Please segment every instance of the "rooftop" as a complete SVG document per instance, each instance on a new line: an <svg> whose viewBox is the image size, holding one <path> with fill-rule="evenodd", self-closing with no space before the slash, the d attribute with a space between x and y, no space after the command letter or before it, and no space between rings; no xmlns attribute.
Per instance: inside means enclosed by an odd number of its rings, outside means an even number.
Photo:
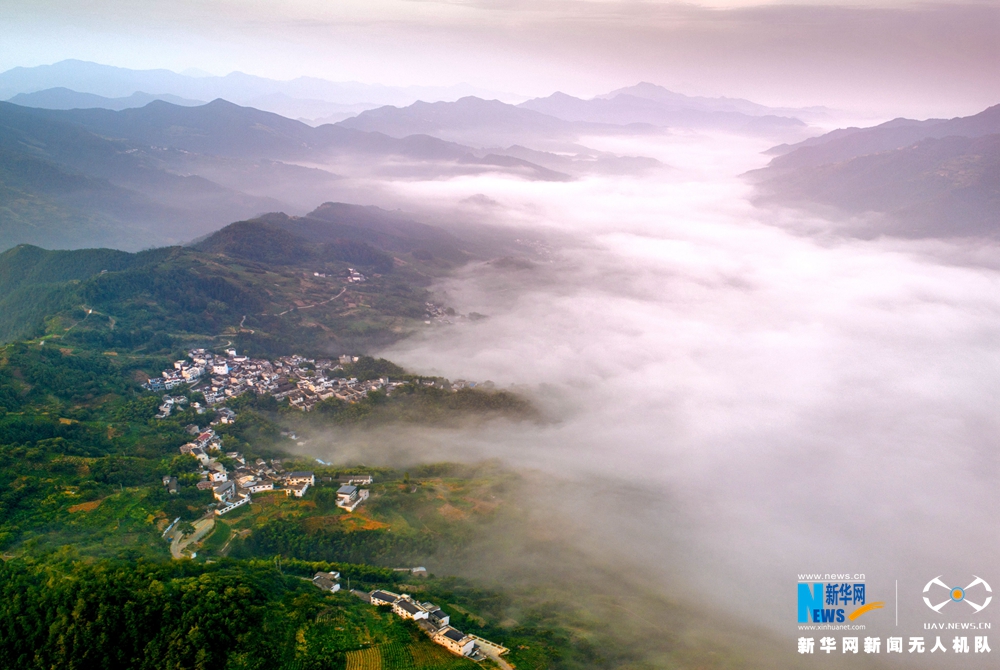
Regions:
<svg viewBox="0 0 1000 670"><path fill-rule="evenodd" d="M398 600L395 604L402 609L412 614L422 611L420 607L411 602L407 600Z"/></svg>

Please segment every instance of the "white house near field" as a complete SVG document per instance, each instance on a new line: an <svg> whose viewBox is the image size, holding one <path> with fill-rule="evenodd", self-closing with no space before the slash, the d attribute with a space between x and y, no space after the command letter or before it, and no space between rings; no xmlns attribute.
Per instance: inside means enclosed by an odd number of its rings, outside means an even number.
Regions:
<svg viewBox="0 0 1000 670"><path fill-rule="evenodd" d="M436 633L432 639L452 652L458 655L467 656L473 652L475 646L475 642L472 638L449 626L445 626Z"/></svg>

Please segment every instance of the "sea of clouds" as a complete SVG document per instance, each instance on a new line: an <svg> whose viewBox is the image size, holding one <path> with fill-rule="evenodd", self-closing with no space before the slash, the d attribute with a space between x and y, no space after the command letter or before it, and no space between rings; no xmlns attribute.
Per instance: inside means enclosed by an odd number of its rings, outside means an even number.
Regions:
<svg viewBox="0 0 1000 670"><path fill-rule="evenodd" d="M611 564L637 566L657 588L795 636L795 586L799 572L865 573L871 599L887 600L887 610L869 629L909 636L930 616L919 591L935 575L965 585L977 574L1000 585L995 557L998 549L998 400L1000 387L1000 275L987 264L955 261L984 251L967 242L867 240L838 236L834 223L792 211L756 209L741 173L767 164L761 139L679 134L627 139L591 138L585 143L603 150L655 156L670 167L643 177L589 178L560 184L485 177L395 184L400 197L416 202L463 203L465 217L520 229L533 259L531 268L476 262L434 288L441 300L460 311L488 314L487 320L434 329L380 353L412 370L514 386L532 395L551 420L541 424L498 424L455 436L416 439L426 458L493 459L575 486L538 498L560 514L581 548ZM897 586L900 618L907 630L894 625Z"/></svg>

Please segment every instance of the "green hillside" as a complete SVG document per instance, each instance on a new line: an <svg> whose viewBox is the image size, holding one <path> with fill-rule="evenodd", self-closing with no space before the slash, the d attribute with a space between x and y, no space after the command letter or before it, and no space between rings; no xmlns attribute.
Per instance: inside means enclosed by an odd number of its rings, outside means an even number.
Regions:
<svg viewBox="0 0 1000 670"><path fill-rule="evenodd" d="M428 284L471 256L453 237L398 218L364 224L371 211L345 210L340 218L270 216L231 225L192 248L168 247L134 254L105 249L54 251L19 245L0 256L0 432L0 666L34 668L276 668L284 670L378 668L471 668L471 661L451 655L412 624L345 591L325 594L308 581L316 571L340 571L342 583L363 592L382 587L435 603L450 613L452 626L508 647L505 659L516 668L589 669L752 667L756 657L779 661L755 667L795 667L794 658L740 632L719 640L720 623L644 589L638 577L587 564L537 517L529 496L537 483L496 463L398 465L374 468L353 463L332 466L302 455L296 441L351 434L378 440L387 430L404 439L410 429L455 440L484 422L537 422L541 416L527 399L509 391L460 388L371 356L320 362L339 353L361 353L424 326ZM306 353L282 379L308 386L324 378L394 379L363 397L326 395L305 414L286 397L248 391L221 401L236 419L221 424L221 406L207 407L209 386L170 388L171 413L156 415L165 398L142 384L198 346L220 353L231 346L262 359ZM255 490L249 503L221 514L198 460L180 450L213 421L219 463L238 475L240 464L269 463L283 472L312 471L317 479L300 497L278 490ZM349 514L336 504L341 475L373 474L365 503ZM510 581L496 570L522 560ZM423 576L399 568L426 566L431 574Z"/></svg>
<svg viewBox="0 0 1000 670"><path fill-rule="evenodd" d="M395 271L393 257L363 242L346 241L313 246L279 229L251 221L231 226L198 247L207 251L176 247L132 254L108 250L49 251L22 245L0 255L0 341L53 336L74 344L157 353L192 342L233 342L252 353L336 353L364 351L400 338L421 322L429 296L424 288L442 268L412 257L403 271ZM364 282L348 282L348 267L364 273Z"/></svg>
<svg viewBox="0 0 1000 670"><path fill-rule="evenodd" d="M215 519L209 534L188 547L193 556L174 561L165 534L172 522L203 523L211 494L197 489L197 462L177 449L192 438L185 425L212 419L188 409L154 421L159 396L142 391L135 374L164 366L168 360L129 354L111 356L85 349L16 342L0 351L0 666L35 668L354 668L459 668L472 666L435 645L414 626L345 592L328 595L307 581L315 571L337 570L343 584L362 591L385 588L438 604L450 614L452 626L506 646L514 667L566 669L797 667L791 654L777 652L772 644L648 592L629 574L613 574L580 563L579 557L538 535L526 495L533 485L495 463L410 465L406 469L327 465L290 455L283 428L309 429L299 411L233 402L239 416L234 424L216 426L226 449L239 449L247 459L281 457L287 470L314 470L318 482L299 499L276 492L255 493L252 504ZM339 475L364 472L374 476L370 499L351 514L335 505ZM493 562L514 560L528 550L516 580L453 577L448 572L489 574ZM344 428L317 409L308 418L319 426ZM427 565L433 573L425 578L390 568ZM177 477L180 492L169 495L161 482L164 476ZM108 654L94 654L108 640L117 640ZM470 412L460 404L439 411Z"/></svg>

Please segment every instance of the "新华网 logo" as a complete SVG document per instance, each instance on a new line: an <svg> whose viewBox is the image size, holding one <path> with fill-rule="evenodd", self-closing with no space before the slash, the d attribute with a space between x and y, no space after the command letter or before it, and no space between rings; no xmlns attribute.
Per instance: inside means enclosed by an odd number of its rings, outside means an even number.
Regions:
<svg viewBox="0 0 1000 670"><path fill-rule="evenodd" d="M938 613L942 612L943 608L951 603L967 603L978 613L989 605L992 599L992 590L989 584L980 577L973 575L975 579L965 587L949 586L942 581L940 575L927 583L923 590L923 599L928 608ZM931 589L936 586L945 591L947 595L936 589ZM932 596L935 600L942 598L936 605L932 601ZM972 599L981 600L983 604L979 604ZM981 599L985 596L985 600Z"/></svg>
<svg viewBox="0 0 1000 670"><path fill-rule="evenodd" d="M798 604L797 611L799 623L829 624L842 623L846 620L853 621L867 612L884 607L884 601L868 602L866 584L857 582L848 583L826 582L798 582Z"/></svg>

